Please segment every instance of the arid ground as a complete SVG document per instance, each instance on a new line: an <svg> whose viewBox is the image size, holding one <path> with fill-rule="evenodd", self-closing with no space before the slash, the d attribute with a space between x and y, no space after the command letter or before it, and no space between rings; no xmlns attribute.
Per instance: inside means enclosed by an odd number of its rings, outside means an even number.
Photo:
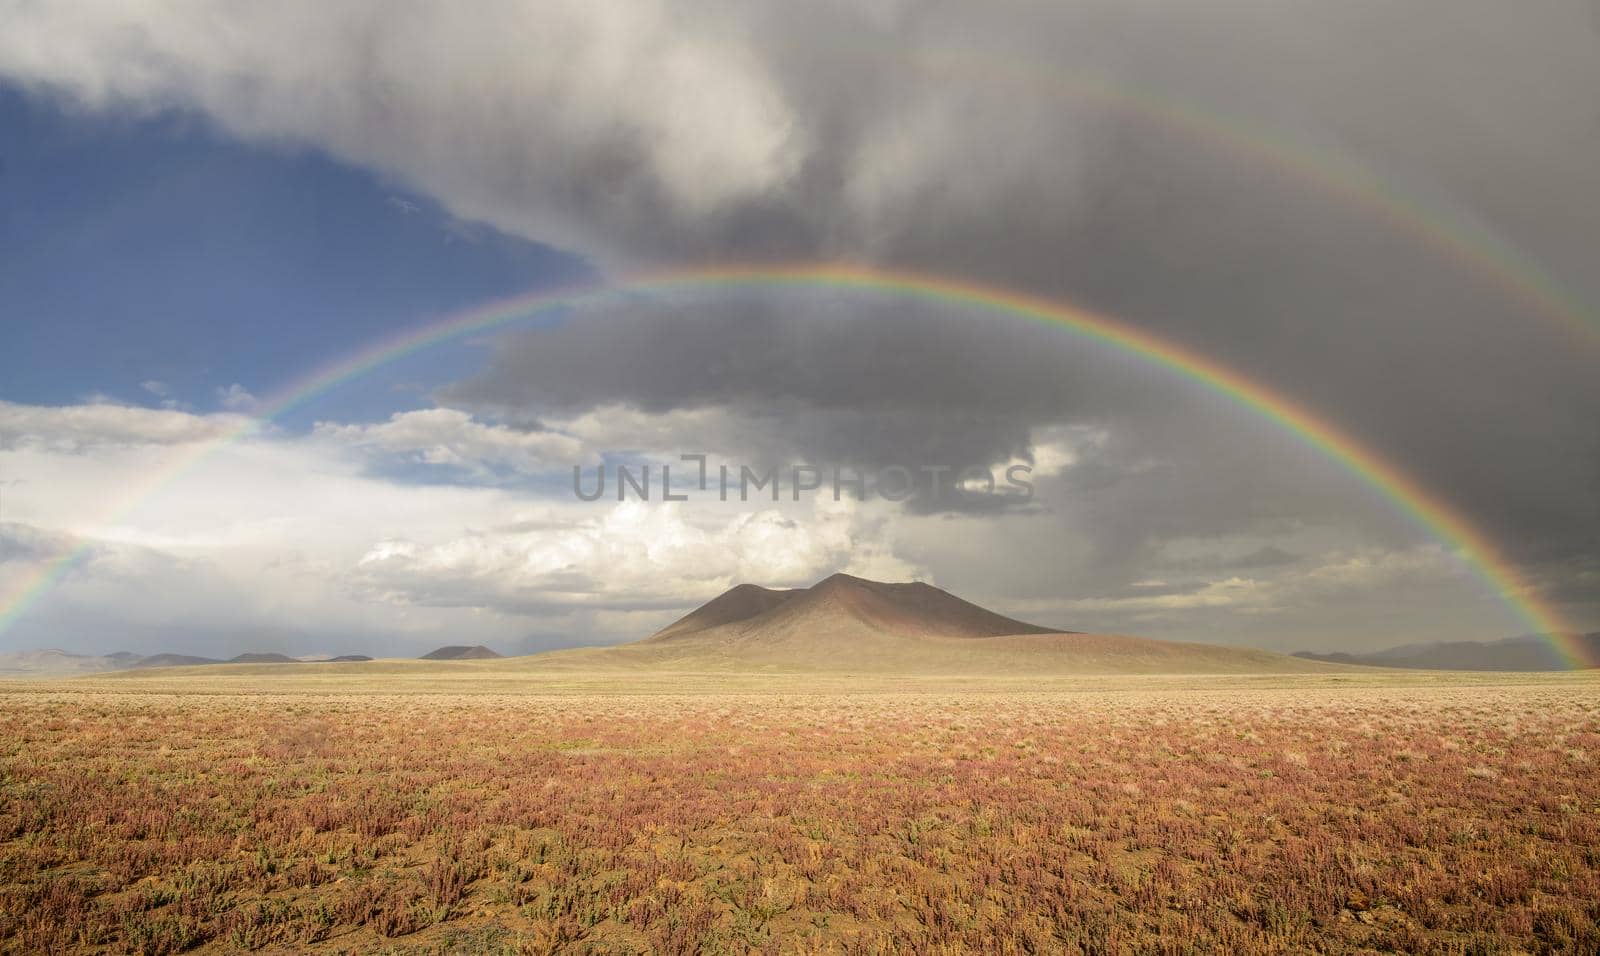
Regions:
<svg viewBox="0 0 1600 956"><path fill-rule="evenodd" d="M253 677L246 667L198 675L0 685L0 944L7 952L834 952L839 953L1600 952L1600 680L1591 675L1445 677L1433 674L979 681L501 674L464 663L349 676Z"/></svg>

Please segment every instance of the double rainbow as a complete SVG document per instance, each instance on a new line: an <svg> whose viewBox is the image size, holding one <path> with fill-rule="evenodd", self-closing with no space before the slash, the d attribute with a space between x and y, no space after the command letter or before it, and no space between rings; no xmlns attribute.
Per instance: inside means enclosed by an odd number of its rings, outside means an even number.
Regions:
<svg viewBox="0 0 1600 956"><path fill-rule="evenodd" d="M958 279L839 263L805 263L682 269L571 289L524 294L440 319L374 345L320 369L285 388L249 423L216 439L190 447L136 487L106 515L105 524L117 522L154 493L180 478L221 448L256 434L269 422L331 390L397 360L467 334L494 329L551 309L598 303L617 296L773 288L826 288L943 303L1058 327L1156 364L1285 428L1360 479L1447 546L1493 590L1518 620L1547 641L1572 666L1590 665L1574 631L1477 527L1398 468L1331 423L1276 391L1187 348L1121 321L1055 301ZM90 551L85 543L56 557L0 600L0 634L4 632Z"/></svg>

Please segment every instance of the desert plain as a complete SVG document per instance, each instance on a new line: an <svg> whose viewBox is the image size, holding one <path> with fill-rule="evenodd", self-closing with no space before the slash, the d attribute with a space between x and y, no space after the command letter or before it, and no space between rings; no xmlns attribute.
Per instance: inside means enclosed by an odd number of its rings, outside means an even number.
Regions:
<svg viewBox="0 0 1600 956"><path fill-rule="evenodd" d="M1600 678L1591 674L1472 675L1351 669L1299 674L922 677L591 670L501 661L191 668L0 686L0 948L7 952L648 953L1481 953L1600 952Z"/></svg>

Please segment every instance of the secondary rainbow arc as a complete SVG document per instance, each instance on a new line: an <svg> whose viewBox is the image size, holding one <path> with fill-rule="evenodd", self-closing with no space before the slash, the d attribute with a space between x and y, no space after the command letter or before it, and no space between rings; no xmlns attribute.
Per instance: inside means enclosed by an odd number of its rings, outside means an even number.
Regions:
<svg viewBox="0 0 1600 956"><path fill-rule="evenodd" d="M1094 72L1063 70L1023 59L1000 61L951 48L908 54L908 61L1011 81L1024 90L1043 91L1130 117L1153 128L1177 133L1234 157L1260 165L1378 219L1398 233L1406 235L1564 329L1575 342L1586 349L1600 349L1600 313L1556 279L1540 262L1485 228L1410 195L1372 171L1269 129L1166 92L1118 81Z"/></svg>
<svg viewBox="0 0 1600 956"><path fill-rule="evenodd" d="M466 334L491 330L550 309L596 303L621 295L661 294L678 290L723 291L733 289L817 287L902 296L957 305L1059 327L1162 366L1277 423L1351 472L1454 551L1502 600L1514 617L1543 637L1573 666L1590 665L1575 632L1480 529L1405 473L1335 425L1274 390L1192 350L1127 323L1056 301L960 279L844 263L800 263L679 269L559 290L545 290L501 300L420 326L319 369L276 393L256 418L218 438L187 449L123 498L100 524L112 524L221 448L260 432L270 421L386 364ZM0 600L0 633L3 633L92 549L85 543L58 556Z"/></svg>

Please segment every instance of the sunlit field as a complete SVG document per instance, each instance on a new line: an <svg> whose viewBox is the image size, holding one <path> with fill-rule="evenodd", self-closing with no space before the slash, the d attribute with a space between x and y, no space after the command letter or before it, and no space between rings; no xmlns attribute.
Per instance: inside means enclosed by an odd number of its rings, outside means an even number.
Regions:
<svg viewBox="0 0 1600 956"><path fill-rule="evenodd" d="M799 681L663 692L670 684L557 693L394 693L377 678L363 688L285 693L266 680L222 694L174 693L163 683L8 684L0 703L0 940L7 952L207 951L733 953L1597 952L1600 944L1600 682L1565 676L1521 679L1176 680L1061 682L1047 692L864 683L808 695Z"/></svg>

